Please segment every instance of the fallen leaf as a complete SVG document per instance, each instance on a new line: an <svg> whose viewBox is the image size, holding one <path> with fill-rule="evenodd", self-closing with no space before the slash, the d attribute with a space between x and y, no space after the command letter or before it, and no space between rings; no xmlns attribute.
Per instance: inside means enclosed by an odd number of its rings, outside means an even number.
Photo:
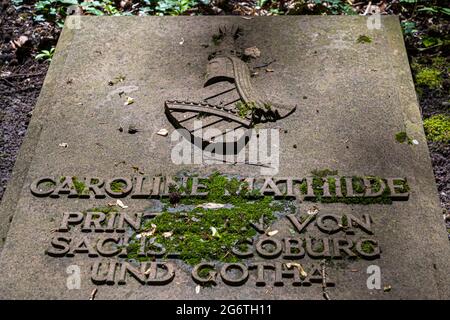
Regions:
<svg viewBox="0 0 450 320"><path fill-rule="evenodd" d="M156 232L157 226L155 224L151 224L152 229L148 231L144 232L140 232L142 233L136 235L136 238L147 237L151 236Z"/></svg>
<svg viewBox="0 0 450 320"><path fill-rule="evenodd" d="M14 43L13 46L15 48L21 47L28 41L28 37L24 35L21 36L17 39L12 42Z"/></svg>
<svg viewBox="0 0 450 320"><path fill-rule="evenodd" d="M165 232L162 234L164 238L168 238L172 236L173 234L173 232L171 231L169 232Z"/></svg>
<svg viewBox="0 0 450 320"><path fill-rule="evenodd" d="M212 226L211 228L210 226L210 228L212 232L212 236L214 237L219 236L219 234L216 228Z"/></svg>
<svg viewBox="0 0 450 320"><path fill-rule="evenodd" d="M117 200L116 203L118 206L124 209L128 208L128 206L124 205L124 204L121 200Z"/></svg>
<svg viewBox="0 0 450 320"><path fill-rule="evenodd" d="M417 145L419 144L418 140L413 139L412 142L412 144Z"/></svg>
<svg viewBox="0 0 450 320"><path fill-rule="evenodd" d="M200 285L197 285L195 288L195 293L198 294L200 293L200 287L201 289Z"/></svg>
<svg viewBox="0 0 450 320"><path fill-rule="evenodd" d="M244 51L244 55L247 56L254 58L260 57L261 53L259 49L255 46L247 48Z"/></svg>
<svg viewBox="0 0 450 320"><path fill-rule="evenodd" d="M151 229L150 231L141 233L140 235L146 237L154 236L152 235L155 233L156 229Z"/></svg>
<svg viewBox="0 0 450 320"><path fill-rule="evenodd" d="M200 206L200 208L209 209L217 209L222 208L226 205L223 204L215 203L203 203L205 204L200 204L195 207L199 208Z"/></svg>
<svg viewBox="0 0 450 320"><path fill-rule="evenodd" d="M130 105L134 103L134 99L131 97L127 96L127 99L125 103L124 102L125 107L126 105Z"/></svg>
<svg viewBox="0 0 450 320"><path fill-rule="evenodd" d="M317 206L313 206L309 209L308 209L307 213L310 215L316 215L319 211L318 207Z"/></svg>
<svg viewBox="0 0 450 320"><path fill-rule="evenodd" d="M163 136L167 136L168 134L168 130L164 129L160 129L157 133L159 135Z"/></svg>
<svg viewBox="0 0 450 320"><path fill-rule="evenodd" d="M299 263L287 263L285 264L288 269L290 269L294 268L294 267L298 269L300 274L302 278L306 278L308 275L307 273Z"/></svg>
<svg viewBox="0 0 450 320"><path fill-rule="evenodd" d="M68 144L66 143L61 143L60 142L59 147L67 148L68 146Z"/></svg>
<svg viewBox="0 0 450 320"><path fill-rule="evenodd" d="M146 272L145 270L144 274L147 275L151 273L152 268L150 267Z"/></svg>
<svg viewBox="0 0 450 320"><path fill-rule="evenodd" d="M274 231L270 231L266 234L268 234L268 236L272 236L278 233L280 231L276 230L272 230Z"/></svg>
<svg viewBox="0 0 450 320"><path fill-rule="evenodd" d="M126 8L131 6L131 1L129 0L124 0L120 1L120 7L122 8Z"/></svg>

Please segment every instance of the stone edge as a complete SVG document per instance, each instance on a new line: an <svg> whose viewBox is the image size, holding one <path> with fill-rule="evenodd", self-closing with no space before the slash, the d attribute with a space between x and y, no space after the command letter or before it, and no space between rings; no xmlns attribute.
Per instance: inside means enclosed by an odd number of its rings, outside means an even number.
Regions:
<svg viewBox="0 0 450 320"><path fill-rule="evenodd" d="M18 203L33 158L36 150L42 129L48 115L49 105L54 96L55 88L59 82L58 70L65 65L67 56L74 33L71 29L64 27L58 41L54 56L47 72L42 88L35 106L31 120L25 137L18 153L10 181L7 184L6 191L0 204L0 254L6 239L9 228L14 216L15 209Z"/></svg>

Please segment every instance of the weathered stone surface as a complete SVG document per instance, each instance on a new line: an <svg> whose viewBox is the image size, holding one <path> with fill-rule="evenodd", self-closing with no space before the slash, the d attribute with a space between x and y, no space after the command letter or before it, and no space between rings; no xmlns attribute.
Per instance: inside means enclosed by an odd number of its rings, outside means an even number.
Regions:
<svg viewBox="0 0 450 320"><path fill-rule="evenodd" d="M340 176L406 177L410 189L408 199L390 204L358 204L297 202L298 210L303 215L316 204L320 214L371 215L373 234L381 249L380 258L333 259L326 269L336 286L326 288L331 299L442 299L450 297L450 248L443 222L419 110L398 20L394 17L382 17L381 29L368 30L366 17L272 17L245 19L238 17L187 17L179 18L137 17L103 18L82 17L80 29L64 28L11 182L1 208L1 235L5 240L0 257L0 297L4 299L28 298L87 299L94 288L98 288L97 299L323 299L322 283L305 286L292 286L292 279L284 279L284 286L274 285L274 279L267 280L265 286L256 286L254 269L244 285L232 286L219 279L217 286L201 288L198 294L191 274L192 268L174 259L175 278L165 285L143 285L129 275L126 285L94 284L91 280L91 269L96 261L104 259L76 252L74 256L54 257L46 254L55 235L70 236L59 230L64 212L81 211L115 202L110 196L100 199L37 197L30 192L30 184L40 177L131 177L139 174L173 176L182 171L208 174L215 171L246 176L260 176L260 167L245 164L177 165L172 162L170 135L174 129L164 113L164 101L189 99L197 102L205 98L203 87L208 56L216 49L211 39L221 25L238 25L243 29L237 45L243 49L256 46L262 55L248 64L252 66L275 60L269 67L255 69L259 74L251 78L253 87L276 104L298 107L294 113L281 120L258 125L258 128L280 128L280 165L277 177L307 177L314 169L337 169ZM287 217L281 217L270 228L277 231L270 239L305 236L297 233ZM149 199L132 199L128 196L122 199L128 213L144 211L152 206ZM367 267L375 264L381 269L381 289L367 289ZM81 272L81 288L69 290L67 267L78 265ZM308 257L300 260L266 259L268 263L300 263L306 267L321 261ZM419 144L397 143L395 134L404 131ZM347 238L345 231L330 235L311 230L310 237ZM84 233L79 230L70 235L91 238L103 233ZM360 35L371 36L372 43L357 43ZM163 128L169 129L169 136L156 134ZM128 96L133 97L133 103L125 105ZM368 234L358 230L355 238ZM317 229L312 222L309 229Z"/></svg>

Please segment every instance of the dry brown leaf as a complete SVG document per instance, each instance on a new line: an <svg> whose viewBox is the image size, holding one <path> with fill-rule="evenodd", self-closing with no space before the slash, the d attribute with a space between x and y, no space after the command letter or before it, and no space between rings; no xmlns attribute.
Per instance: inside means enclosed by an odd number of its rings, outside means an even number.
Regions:
<svg viewBox="0 0 450 320"><path fill-rule="evenodd" d="M18 38L19 39L14 40L12 46L13 44L14 49L21 47L28 41L28 37L24 35L23 35Z"/></svg>
<svg viewBox="0 0 450 320"><path fill-rule="evenodd" d="M296 268L298 269L300 274L302 278L305 278L309 275L306 272L303 268L301 264L297 263L287 263L285 264L288 269Z"/></svg>
<svg viewBox="0 0 450 320"><path fill-rule="evenodd" d="M125 107L126 105L130 105L134 103L134 99L133 98L128 96L126 102L124 103Z"/></svg>
<svg viewBox="0 0 450 320"><path fill-rule="evenodd" d="M169 232L165 232L162 234L164 238L168 238L172 236L173 234L173 232L171 231Z"/></svg>
<svg viewBox="0 0 450 320"><path fill-rule="evenodd" d="M203 203L205 204L200 204L195 207L201 208L208 209L219 209L224 207L225 206L224 204L216 203Z"/></svg>
<svg viewBox="0 0 450 320"><path fill-rule="evenodd" d="M167 136L168 134L168 130L167 130L163 128L164 129L160 129L157 133L159 135L163 136Z"/></svg>
<svg viewBox="0 0 450 320"><path fill-rule="evenodd" d="M125 205L121 200L117 200L116 202L117 206L118 206L124 209L128 208L129 207Z"/></svg>
<svg viewBox="0 0 450 320"><path fill-rule="evenodd" d="M255 46L247 48L244 51L244 55L249 57L256 58L260 57L261 53L259 49Z"/></svg>
<svg viewBox="0 0 450 320"><path fill-rule="evenodd" d="M315 215L319 212L319 208L316 206L312 206L312 207L308 209L307 213L310 215Z"/></svg>

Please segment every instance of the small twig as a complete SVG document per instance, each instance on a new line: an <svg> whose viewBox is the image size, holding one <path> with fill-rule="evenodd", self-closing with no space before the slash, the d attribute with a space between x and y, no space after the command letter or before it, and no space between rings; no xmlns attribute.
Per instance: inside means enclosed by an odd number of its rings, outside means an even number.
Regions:
<svg viewBox="0 0 450 320"><path fill-rule="evenodd" d="M369 12L371 8L372 2L370 1L367 6L365 12L364 11L363 16L367 15Z"/></svg>
<svg viewBox="0 0 450 320"><path fill-rule="evenodd" d="M254 67L253 67L254 69L259 68L263 68L267 67L273 63L276 62L276 59L275 59L271 61L270 62L261 64Z"/></svg>
<svg viewBox="0 0 450 320"><path fill-rule="evenodd" d="M4 79L7 78L25 77L27 77L40 76L46 74L43 72L39 72L41 73L27 74L18 74L4 75L0 76L0 78Z"/></svg>
<svg viewBox="0 0 450 320"><path fill-rule="evenodd" d="M15 86L17 85L15 85L6 79L2 77L1 76L0 80L2 80L7 84L12 87L18 88Z"/></svg>
<svg viewBox="0 0 450 320"><path fill-rule="evenodd" d="M227 253L221 258L224 259L230 254L230 251L225 252Z"/></svg>
<svg viewBox="0 0 450 320"><path fill-rule="evenodd" d="M40 87L27 87L23 88L14 90L5 91L4 93L8 94L21 93L19 92L33 91L40 90Z"/></svg>
<svg viewBox="0 0 450 320"><path fill-rule="evenodd" d="M323 260L321 261L322 285L322 289L323 295L326 300L331 300L331 298L330 298L327 290L326 273L326 265L325 260Z"/></svg>

